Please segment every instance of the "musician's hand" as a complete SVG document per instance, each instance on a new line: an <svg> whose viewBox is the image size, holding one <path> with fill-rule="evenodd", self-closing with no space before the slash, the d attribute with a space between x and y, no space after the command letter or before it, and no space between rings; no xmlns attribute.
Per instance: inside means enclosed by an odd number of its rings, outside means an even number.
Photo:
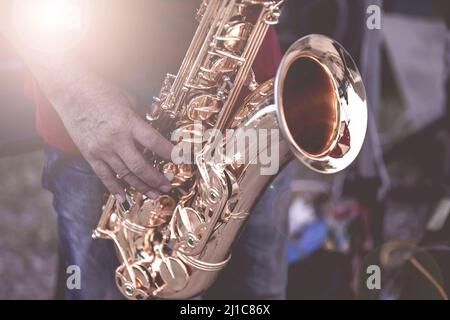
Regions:
<svg viewBox="0 0 450 320"><path fill-rule="evenodd" d="M167 193L170 189L170 184L163 174L152 167L138 150L137 145L142 146L154 152L165 159L170 159L173 145L163 137L134 112L129 97L114 87L101 81L91 81L87 77L82 94L74 96L68 101L69 105L57 107L67 130L80 151L107 188L120 201L124 200L123 187L120 180L123 180L141 192L154 199L160 191Z"/></svg>

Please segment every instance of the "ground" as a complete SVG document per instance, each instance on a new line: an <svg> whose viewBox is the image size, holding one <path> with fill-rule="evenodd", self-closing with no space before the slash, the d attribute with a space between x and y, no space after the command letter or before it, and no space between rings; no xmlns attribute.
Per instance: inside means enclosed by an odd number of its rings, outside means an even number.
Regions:
<svg viewBox="0 0 450 320"><path fill-rule="evenodd" d="M56 218L51 205L51 194L41 187L41 178L43 155L41 151L14 157L0 159L0 288L0 299L48 299L53 298L57 271L57 251Z"/></svg>

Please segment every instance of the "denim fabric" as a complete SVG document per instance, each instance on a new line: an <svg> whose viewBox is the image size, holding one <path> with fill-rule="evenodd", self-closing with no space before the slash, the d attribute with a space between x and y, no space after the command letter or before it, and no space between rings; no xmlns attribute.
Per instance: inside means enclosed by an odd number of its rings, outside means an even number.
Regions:
<svg viewBox="0 0 450 320"><path fill-rule="evenodd" d="M118 263L112 241L102 240L92 240L91 235L97 225L101 212L104 194L106 190L100 180L96 177L88 163L81 158L64 153L51 147L46 147L45 151L46 157L43 174L43 186L53 193L53 205L57 213L57 222L60 245L67 265L76 265L80 267L81 275L81 289L67 290L66 299L113 299L122 297L115 287L114 278L114 271Z"/></svg>
<svg viewBox="0 0 450 320"><path fill-rule="evenodd" d="M58 230L60 241L66 264L79 266L81 271L81 289L67 290L67 299L118 299L122 298L114 283L114 271L118 264L112 241L102 240L92 240L91 235L97 224L106 190L89 165L83 158L67 154L47 145L46 152L46 161L43 174L43 186L54 194L54 205L58 218ZM284 299L287 280L287 210L289 181L292 169L287 168L277 177L258 203L233 251L233 259L210 290L205 293L205 298L251 298Z"/></svg>

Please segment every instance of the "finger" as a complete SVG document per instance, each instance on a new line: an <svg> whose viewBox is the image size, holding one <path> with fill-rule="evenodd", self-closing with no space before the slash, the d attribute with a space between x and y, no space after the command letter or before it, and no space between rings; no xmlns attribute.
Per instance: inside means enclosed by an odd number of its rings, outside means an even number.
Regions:
<svg viewBox="0 0 450 320"><path fill-rule="evenodd" d="M137 142L141 145L149 150L154 152L164 159L169 160L171 159L172 150L174 146L156 130L144 121L140 119L136 123L136 124L133 128L133 135Z"/></svg>
<svg viewBox="0 0 450 320"><path fill-rule="evenodd" d="M134 174L130 171L122 160L119 156L114 155L108 158L108 164L117 175L124 178L120 178L128 184L133 187L138 191L144 194L148 197L152 199L156 199L160 194L152 188L147 185Z"/></svg>
<svg viewBox="0 0 450 320"><path fill-rule="evenodd" d="M128 144L124 145L124 147L120 149L119 155L122 160L128 169L137 177L148 186L166 193L170 191L171 187L170 183L165 176L147 162L143 156L136 148L132 142Z"/></svg>
<svg viewBox="0 0 450 320"><path fill-rule="evenodd" d="M122 203L126 200L125 194L125 190L121 185L116 179L114 174L105 162L100 160L96 160L91 162L91 166L94 171L111 194L113 194L117 200Z"/></svg>

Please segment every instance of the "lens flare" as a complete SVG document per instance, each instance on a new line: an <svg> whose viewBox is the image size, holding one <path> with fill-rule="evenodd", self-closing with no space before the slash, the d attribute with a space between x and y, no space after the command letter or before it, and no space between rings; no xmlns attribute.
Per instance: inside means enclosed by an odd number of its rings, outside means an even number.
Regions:
<svg viewBox="0 0 450 320"><path fill-rule="evenodd" d="M81 16L81 8L77 1L69 0L38 0L35 5L35 19L37 26L47 31L62 30L74 31L81 30L82 17Z"/></svg>
<svg viewBox="0 0 450 320"><path fill-rule="evenodd" d="M89 13L89 4L88 0L15 0L13 11L14 23L16 32L23 42L36 49L53 51L58 50L65 50L74 46L84 34L87 28Z"/></svg>

